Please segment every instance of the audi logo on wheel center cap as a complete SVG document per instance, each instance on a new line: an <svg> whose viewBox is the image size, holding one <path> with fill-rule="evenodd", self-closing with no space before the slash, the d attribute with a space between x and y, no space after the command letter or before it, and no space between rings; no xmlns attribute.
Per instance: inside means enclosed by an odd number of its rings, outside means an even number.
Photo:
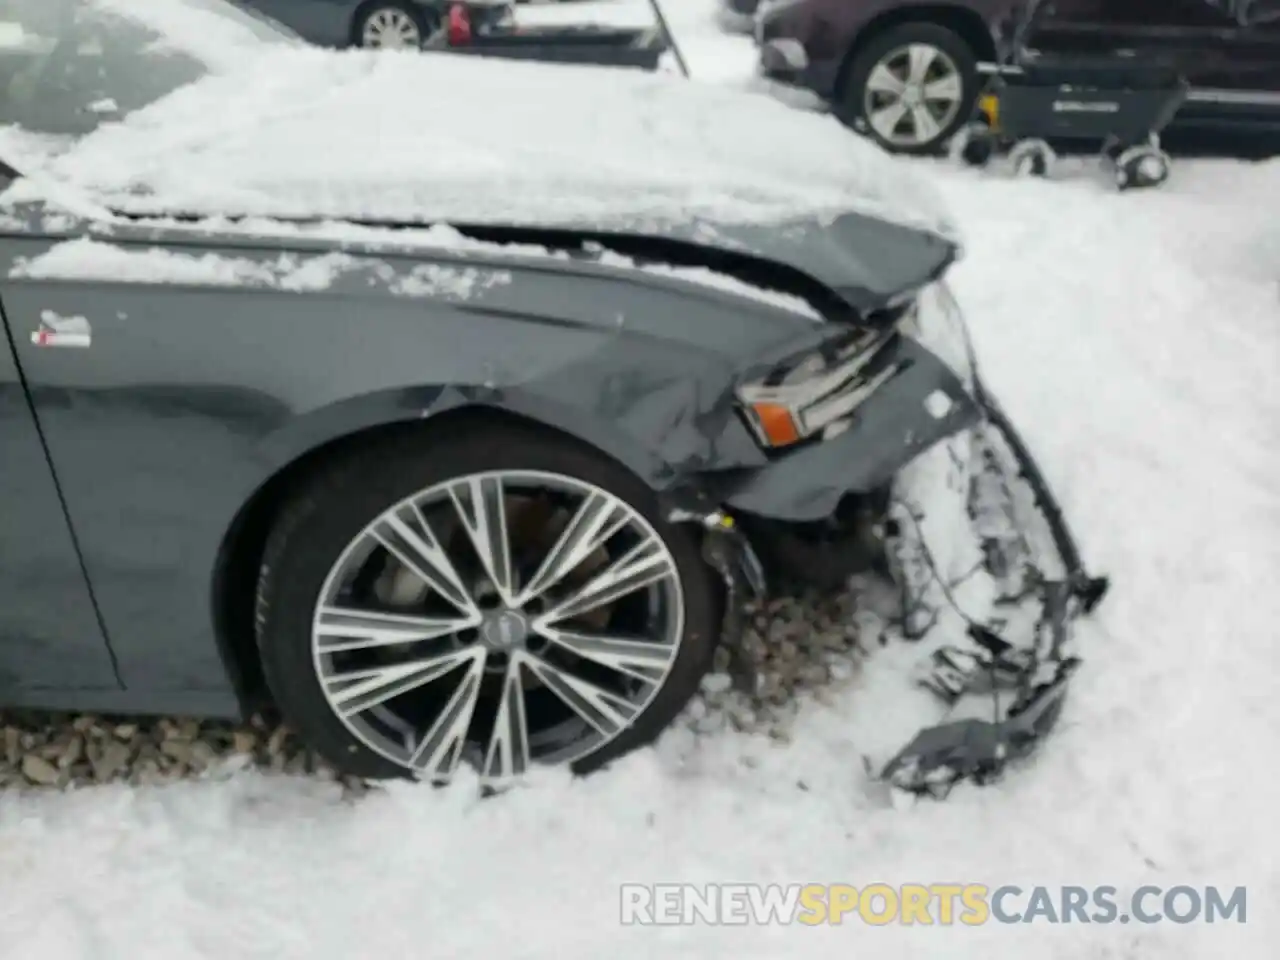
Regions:
<svg viewBox="0 0 1280 960"><path fill-rule="evenodd" d="M510 650L523 648L529 632L529 625L526 617L517 612L504 610L488 615L480 626L480 634L485 645L494 650Z"/></svg>

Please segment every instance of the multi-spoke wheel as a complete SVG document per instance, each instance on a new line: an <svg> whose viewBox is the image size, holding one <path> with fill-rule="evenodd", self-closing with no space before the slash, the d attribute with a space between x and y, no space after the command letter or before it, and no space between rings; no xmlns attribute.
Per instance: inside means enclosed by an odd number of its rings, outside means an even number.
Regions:
<svg viewBox="0 0 1280 960"><path fill-rule="evenodd" d="M971 114L977 88L975 53L963 39L947 28L924 22L909 22L873 37L854 56L836 109L842 119L893 152L921 154L940 152Z"/></svg>
<svg viewBox="0 0 1280 960"><path fill-rule="evenodd" d="M388 2L378 2L360 12L353 29L353 36L356 44L362 47L377 49L420 49L438 23L439 15L416 5L388 0Z"/></svg>
<svg viewBox="0 0 1280 960"><path fill-rule="evenodd" d="M656 737L684 706L707 669L718 633L718 597L692 532L663 522L648 488L615 464L554 439L508 430L366 451L358 463L336 464L293 502L272 534L259 583L259 642L269 681L283 712L315 747L349 772L365 776L409 775L444 783L465 762L495 786L520 776L535 764L570 764L578 771L589 770Z"/></svg>

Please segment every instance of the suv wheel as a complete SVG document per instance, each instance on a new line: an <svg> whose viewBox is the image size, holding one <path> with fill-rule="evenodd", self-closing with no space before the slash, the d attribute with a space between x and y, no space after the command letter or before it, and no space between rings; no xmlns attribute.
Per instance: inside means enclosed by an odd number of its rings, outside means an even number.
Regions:
<svg viewBox="0 0 1280 960"><path fill-rule="evenodd" d="M843 121L871 137L891 153L930 154L939 152L971 116L978 89L975 53L966 41L950 29L932 23L906 23L873 37L853 58L836 110Z"/></svg>
<svg viewBox="0 0 1280 960"><path fill-rule="evenodd" d="M502 786L537 764L564 765L582 774L655 739L683 709L709 668L720 630L720 595L691 528L665 522L652 491L622 467L574 444L530 430L503 428L429 437L366 449L324 471L286 508L269 539L258 587L258 640L267 680L283 715L308 743L345 773L372 778L407 776L445 783L465 762L490 786Z"/></svg>

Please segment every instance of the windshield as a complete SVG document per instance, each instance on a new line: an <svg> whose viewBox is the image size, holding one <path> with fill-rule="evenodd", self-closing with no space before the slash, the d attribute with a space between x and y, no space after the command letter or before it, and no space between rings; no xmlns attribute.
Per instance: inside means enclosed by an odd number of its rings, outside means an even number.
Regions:
<svg viewBox="0 0 1280 960"><path fill-rule="evenodd" d="M14 125L41 134L84 135L99 125L145 106L187 84L261 53L268 44L299 44L297 37L267 18L251 14L223 0L0 0L0 127Z"/></svg>

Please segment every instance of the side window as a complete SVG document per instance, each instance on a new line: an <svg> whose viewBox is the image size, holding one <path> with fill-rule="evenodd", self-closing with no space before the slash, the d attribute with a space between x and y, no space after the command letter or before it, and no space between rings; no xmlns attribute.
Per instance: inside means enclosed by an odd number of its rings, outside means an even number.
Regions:
<svg viewBox="0 0 1280 960"><path fill-rule="evenodd" d="M155 55L160 38L133 20L117 17L76 0L0 0L0 125L15 124L33 132L72 136L88 134L102 122L139 108L181 84L198 78L205 71L201 63L174 51Z"/></svg>

